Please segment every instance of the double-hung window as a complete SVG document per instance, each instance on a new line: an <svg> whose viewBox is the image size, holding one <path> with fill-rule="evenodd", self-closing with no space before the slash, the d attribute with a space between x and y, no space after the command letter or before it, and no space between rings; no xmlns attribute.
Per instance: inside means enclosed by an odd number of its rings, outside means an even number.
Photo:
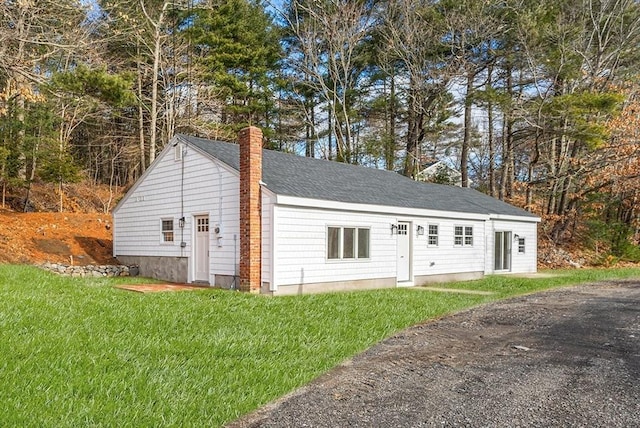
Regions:
<svg viewBox="0 0 640 428"><path fill-rule="evenodd" d="M370 228L330 226L327 229L327 257L329 260L352 259L368 259L370 248Z"/></svg>
<svg viewBox="0 0 640 428"><path fill-rule="evenodd" d="M431 246L438 246L438 225L435 225L431 224L429 225L428 226L428 245Z"/></svg>
<svg viewBox="0 0 640 428"><path fill-rule="evenodd" d="M473 246L473 226L454 226L454 245L459 246Z"/></svg>
<svg viewBox="0 0 640 428"><path fill-rule="evenodd" d="M161 231L162 237L161 235L162 242L168 243L174 241L174 223L173 219L161 219Z"/></svg>
<svg viewBox="0 0 640 428"><path fill-rule="evenodd" d="M472 246L473 244L473 227L466 226L464 229L464 245L467 246Z"/></svg>
<svg viewBox="0 0 640 428"><path fill-rule="evenodd" d="M518 253L520 254L524 254L525 252L525 238L521 237L519 237L518 240Z"/></svg>

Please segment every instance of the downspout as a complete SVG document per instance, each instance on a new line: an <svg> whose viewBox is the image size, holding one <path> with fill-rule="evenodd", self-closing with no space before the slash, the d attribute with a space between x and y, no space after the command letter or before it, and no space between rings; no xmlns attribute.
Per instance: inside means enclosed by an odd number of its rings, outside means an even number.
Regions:
<svg viewBox="0 0 640 428"><path fill-rule="evenodd" d="M218 177L218 214L217 223L214 230L216 234L217 245L220 249L223 245L222 244L223 233L222 208L223 199L222 192L222 177L220 167L217 162L217 160L214 160L214 164L216 168Z"/></svg>
<svg viewBox="0 0 640 428"><path fill-rule="evenodd" d="M184 250L186 247L186 243L184 239L185 218L184 213L184 181L185 163L185 159L187 151L187 145L183 144L180 148L181 152L181 192L180 200L181 206L181 212L179 220L179 226L181 230L181 236L180 249L181 257L184 257Z"/></svg>
<svg viewBox="0 0 640 428"><path fill-rule="evenodd" d="M270 257L270 271L271 275L270 292L274 293L278 291L278 287L276 281L276 265L275 261L276 239L277 234L276 233L276 208L277 196L275 196L270 208L271 212L271 238L270 242L271 246Z"/></svg>

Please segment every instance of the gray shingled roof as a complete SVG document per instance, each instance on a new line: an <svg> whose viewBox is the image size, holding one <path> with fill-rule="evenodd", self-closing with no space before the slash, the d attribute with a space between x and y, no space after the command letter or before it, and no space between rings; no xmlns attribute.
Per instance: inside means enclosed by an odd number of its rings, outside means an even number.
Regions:
<svg viewBox="0 0 640 428"><path fill-rule="evenodd" d="M274 194L314 199L364 204L483 214L496 214L536 218L533 214L469 188L420 182L415 181L394 172L311 158L263 149L263 181ZM198 138L179 134L179 138L220 160L235 170L239 170L239 145Z"/></svg>

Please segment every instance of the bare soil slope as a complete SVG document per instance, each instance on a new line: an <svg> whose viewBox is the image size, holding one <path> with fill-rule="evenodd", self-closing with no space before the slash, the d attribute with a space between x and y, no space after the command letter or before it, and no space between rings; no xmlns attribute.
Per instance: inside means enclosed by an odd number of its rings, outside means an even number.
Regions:
<svg viewBox="0 0 640 428"><path fill-rule="evenodd" d="M7 210L0 210L0 263L36 264L47 262L81 265L94 264L111 264L116 262L112 256L112 220L110 214L53 213L18 213Z"/></svg>
<svg viewBox="0 0 640 428"><path fill-rule="evenodd" d="M8 188L4 198L4 204L0 206L0 263L37 264L48 262L78 265L99 264L115 264L112 254L112 217L108 213L122 196L125 189L103 185L94 185L86 182L64 185L62 199L56 185L33 182L28 193L24 188ZM63 212L59 212L61 200Z"/></svg>

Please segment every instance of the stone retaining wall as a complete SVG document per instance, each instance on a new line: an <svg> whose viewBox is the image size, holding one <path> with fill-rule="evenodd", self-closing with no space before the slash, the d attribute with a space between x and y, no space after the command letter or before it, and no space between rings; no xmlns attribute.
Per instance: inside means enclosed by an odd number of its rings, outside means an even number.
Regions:
<svg viewBox="0 0 640 428"><path fill-rule="evenodd" d="M53 263L46 263L40 266L46 270L65 276L78 277L105 277L128 276L137 276L139 271L138 266L112 265L96 265L76 266Z"/></svg>

